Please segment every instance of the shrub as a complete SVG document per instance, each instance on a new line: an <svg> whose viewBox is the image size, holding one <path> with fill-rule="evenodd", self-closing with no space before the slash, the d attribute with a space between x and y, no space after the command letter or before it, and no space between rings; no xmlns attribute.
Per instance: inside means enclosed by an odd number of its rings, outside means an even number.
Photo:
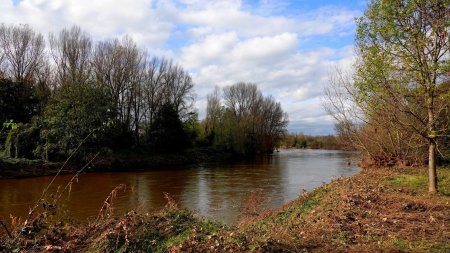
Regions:
<svg viewBox="0 0 450 253"><path fill-rule="evenodd" d="M20 124L10 130L7 136L5 144L5 149L4 156L11 158L21 158L34 159L36 158L33 152L36 148L40 138L39 139L40 128L33 124Z"/></svg>
<svg viewBox="0 0 450 253"><path fill-rule="evenodd" d="M58 90L47 106L43 118L43 128L41 132L41 137L44 143L39 149L41 157L47 160L60 160L65 158L75 151L80 144L83 143L78 150L77 154L80 158L87 154L95 151L104 146L106 137L104 132L113 122L110 115L111 107L111 103L103 90L88 83L67 83Z"/></svg>

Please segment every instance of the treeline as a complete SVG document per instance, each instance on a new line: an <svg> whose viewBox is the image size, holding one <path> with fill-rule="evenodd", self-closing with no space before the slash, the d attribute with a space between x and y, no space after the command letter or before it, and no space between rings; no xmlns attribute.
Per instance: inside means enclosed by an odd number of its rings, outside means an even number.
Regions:
<svg viewBox="0 0 450 253"><path fill-rule="evenodd" d="M348 150L352 148L342 144L339 140L338 140L336 136L332 135L320 136L316 136L306 135L302 133L297 134L293 133L289 133L284 135L280 143L280 148L286 148L309 149L317 149L340 150Z"/></svg>
<svg viewBox="0 0 450 253"><path fill-rule="evenodd" d="M9 26L2 24L0 28L0 127L0 149L5 157L61 161L76 152L76 157L81 158L99 152L110 153L118 150L136 147L144 147L152 153L177 152L193 146L208 146L218 142L211 132L206 133L205 123L201 123L193 106L195 100L192 78L182 67L164 58L152 57L144 50L140 49L130 37L94 42L90 36L77 26L62 30L57 34L49 34L47 41L44 36L25 25L13 25ZM225 145L237 152L248 154L257 152L245 152L234 143Z"/></svg>
<svg viewBox="0 0 450 253"><path fill-rule="evenodd" d="M222 92L217 87L214 92L207 97L207 114L204 127L205 129L206 138L212 145L241 154L248 155L271 153L279 142L285 132L288 121L288 116L282 109L280 103L275 101L272 97L264 97L255 84L247 83L238 83L238 84L224 88Z"/></svg>

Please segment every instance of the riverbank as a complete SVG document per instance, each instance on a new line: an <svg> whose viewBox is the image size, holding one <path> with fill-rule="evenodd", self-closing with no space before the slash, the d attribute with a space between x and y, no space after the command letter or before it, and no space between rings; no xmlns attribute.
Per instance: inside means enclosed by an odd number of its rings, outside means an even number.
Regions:
<svg viewBox="0 0 450 253"><path fill-rule="evenodd" d="M135 171L150 170L157 167L160 168L205 163L232 162L243 158L232 153L210 148L194 148L175 154L155 154L143 149L131 149L109 154L101 154L90 162L88 166L82 171L87 172L102 172L125 171ZM31 177L54 175L60 170L64 163L62 162L49 162L38 160L0 158L0 179L22 178ZM89 161L81 162L70 162L62 169L61 174L68 174L75 173L86 165Z"/></svg>
<svg viewBox="0 0 450 253"><path fill-rule="evenodd" d="M48 210L44 216L39 216L25 228L18 230L19 226L12 233L14 240L3 234L3 244L1 250L7 251L20 250L31 252L76 252L118 251L123 252L237 252L241 251L272 252L296 252L303 251L326 252L370 252L377 251L400 252L449 252L450 248L450 168L440 168L438 172L441 188L440 194L428 195L426 169L382 169L364 170L359 174L349 178L336 180L313 191L302 195L297 199L276 210L262 213L257 204L262 202L257 195L251 195L243 206L243 217L238 226L229 227L219 223L202 218L189 211L178 209L175 203L169 199L167 208L159 212L148 214L139 214L132 212L117 218L109 218L107 208L99 218L87 224L80 224L58 216L52 216Z"/></svg>

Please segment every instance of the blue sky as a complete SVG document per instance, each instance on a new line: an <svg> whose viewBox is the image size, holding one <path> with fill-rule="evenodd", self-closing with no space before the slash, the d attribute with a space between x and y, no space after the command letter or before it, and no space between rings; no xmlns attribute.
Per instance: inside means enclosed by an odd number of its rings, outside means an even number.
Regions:
<svg viewBox="0 0 450 253"><path fill-rule="evenodd" d="M26 23L45 35L76 24L82 27L96 40L116 38L126 34L132 37L140 47L146 49L153 56L162 56L173 59L192 74L195 85L196 101L195 105L201 118L205 116L206 95L214 90L214 86L223 87L241 81L256 83L265 95L270 95L280 102L289 115L289 131L310 134L330 134L334 132L332 119L322 108L323 90L327 84L329 72L337 66L345 70L350 70L354 60L353 41L355 30L354 19L362 14L366 6L366 0L300 0L294 1L272 0L98 0L0 0L0 23L13 24Z"/></svg>

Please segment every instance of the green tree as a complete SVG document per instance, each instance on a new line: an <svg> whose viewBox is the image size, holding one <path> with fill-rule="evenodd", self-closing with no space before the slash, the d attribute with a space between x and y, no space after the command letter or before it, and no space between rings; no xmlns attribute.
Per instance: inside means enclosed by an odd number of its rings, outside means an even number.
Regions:
<svg viewBox="0 0 450 253"><path fill-rule="evenodd" d="M183 128L187 139L188 145L188 146L192 147L196 145L197 143L204 142L204 137L200 135L202 135L200 124L198 119L198 115L196 112L192 112L188 114L188 117L183 124Z"/></svg>
<svg viewBox="0 0 450 253"><path fill-rule="evenodd" d="M39 127L35 124L25 124L19 123L10 129L5 142L5 149L4 156L12 158L23 158L32 159L36 158L35 154L34 152L39 142Z"/></svg>
<svg viewBox="0 0 450 253"><path fill-rule="evenodd" d="M33 116L37 114L38 110L39 100L36 94L35 88L30 84L26 82L15 82L9 79L0 79L0 126L7 120L13 120L16 122L20 122L25 123L29 122Z"/></svg>
<svg viewBox="0 0 450 253"><path fill-rule="evenodd" d="M358 95L356 101L370 120L387 119L394 122L402 129L407 132L413 132L428 142L429 192L437 192L436 159L436 148L440 138L447 132L448 122L442 124L439 117L445 105L450 102L450 93L439 88L441 84L448 80L449 64L448 58L449 48L449 23L450 17L449 0L372 0L365 13L357 22L357 35L356 40L359 57L355 82Z"/></svg>
<svg viewBox="0 0 450 253"><path fill-rule="evenodd" d="M184 128L183 123L180 119L176 106L170 103L164 103L155 118L154 122L150 128L150 141L154 148L156 152L166 152L181 151L187 147L188 143L187 137Z"/></svg>
<svg viewBox="0 0 450 253"><path fill-rule="evenodd" d="M104 146L106 142L105 135L111 121L110 113L111 103L103 90L88 83L79 84L67 83L55 92L57 93L51 99L45 110L43 117L43 128L41 131L41 139L44 142L40 150L42 157L47 160L59 160L65 158L77 149L78 145L86 139L79 151L79 155L85 154Z"/></svg>
<svg viewBox="0 0 450 253"><path fill-rule="evenodd" d="M284 134L287 123L287 115L282 109L280 103L276 102L272 97L264 97L256 84L241 82L223 89L223 107L220 99L218 90L216 89L213 94L208 96L206 124L208 135L214 138L214 145L243 155L250 156L260 153L271 153Z"/></svg>
<svg viewBox="0 0 450 253"><path fill-rule="evenodd" d="M221 114L215 127L213 134L213 144L219 148L224 150L231 151L241 154L245 154L245 143L246 141L244 128L242 123L239 122L235 114L227 107Z"/></svg>

